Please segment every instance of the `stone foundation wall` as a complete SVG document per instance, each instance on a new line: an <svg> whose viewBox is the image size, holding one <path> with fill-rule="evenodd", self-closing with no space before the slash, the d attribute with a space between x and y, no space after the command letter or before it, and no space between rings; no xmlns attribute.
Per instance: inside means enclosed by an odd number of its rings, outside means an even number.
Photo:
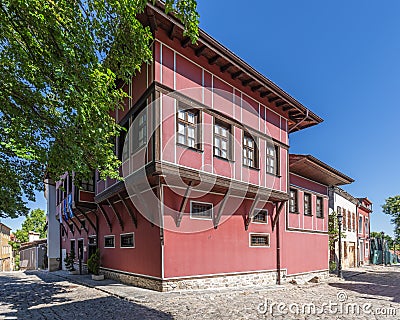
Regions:
<svg viewBox="0 0 400 320"><path fill-rule="evenodd" d="M326 279L329 277L329 270L326 270L322 271L312 272L294 275L287 275L283 281L281 282L283 283L287 283L293 281L294 281L299 284L302 284L308 282L312 279L317 277L318 281Z"/></svg>
<svg viewBox="0 0 400 320"><path fill-rule="evenodd" d="M157 291L162 291L162 284L161 280L150 278L143 276L139 276L127 273L113 271L101 268L99 273L102 274L107 278L111 279L130 285Z"/></svg>
<svg viewBox="0 0 400 320"><path fill-rule="evenodd" d="M200 290L218 288L234 288L254 286L266 286L275 285L277 281L277 271L244 273L242 274L220 275L191 278L170 279L162 280L116 271L108 270L102 268L99 272L107 278L119 281L123 283L139 287L157 291L166 292L186 290ZM286 275L286 270L281 270L281 282L282 284L295 280L298 284L307 282L317 277L317 281L323 280L329 276L329 270L321 271L289 276Z"/></svg>
<svg viewBox="0 0 400 320"><path fill-rule="evenodd" d="M252 286L256 286L275 285L277 281L277 271L270 271L268 272L259 272L240 274L224 275L220 275L195 278L179 279L167 280L163 281L163 291L168 292L178 290L194 290L199 289L222 288L234 288ZM285 278L285 270L281 270L281 277Z"/></svg>

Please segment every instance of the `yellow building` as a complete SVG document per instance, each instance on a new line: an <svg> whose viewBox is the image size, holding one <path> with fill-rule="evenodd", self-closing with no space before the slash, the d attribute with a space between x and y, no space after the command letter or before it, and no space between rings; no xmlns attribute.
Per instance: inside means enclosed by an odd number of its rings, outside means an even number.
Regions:
<svg viewBox="0 0 400 320"><path fill-rule="evenodd" d="M10 239L11 229L2 223L0 223L0 271L12 271L13 268L12 263L12 248L10 244L9 243Z"/></svg>

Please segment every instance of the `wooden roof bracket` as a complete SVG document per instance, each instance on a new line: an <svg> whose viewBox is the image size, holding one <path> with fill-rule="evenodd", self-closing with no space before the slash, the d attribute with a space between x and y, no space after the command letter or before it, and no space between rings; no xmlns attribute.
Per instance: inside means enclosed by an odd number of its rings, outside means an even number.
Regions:
<svg viewBox="0 0 400 320"><path fill-rule="evenodd" d="M280 201L275 203L276 212L274 218L273 216L272 230L274 230L278 221L279 217L280 214L286 201Z"/></svg>
<svg viewBox="0 0 400 320"><path fill-rule="evenodd" d="M218 227L219 222L223 212L225 206L230 196L231 192L231 188L228 188L227 192L226 192L222 201L219 206L218 214L217 215L213 217L214 229L217 229Z"/></svg>
<svg viewBox="0 0 400 320"><path fill-rule="evenodd" d="M260 195L258 194L257 194L253 201L253 202L245 220L245 230L247 231L252 218L253 218L254 212L255 209L260 199Z"/></svg>
<svg viewBox="0 0 400 320"><path fill-rule="evenodd" d="M88 216L85 212L77 207L76 208L80 214L84 216L84 217L89 223L96 232L97 230L97 229L94 223L93 222Z"/></svg>
<svg viewBox="0 0 400 320"><path fill-rule="evenodd" d="M304 118L300 121L293 127L289 130L289 133L293 132L296 128L302 124L309 116L309 109L307 109L306 112L306 114Z"/></svg>
<svg viewBox="0 0 400 320"><path fill-rule="evenodd" d="M108 216L101 204L98 204L98 208L99 208L109 227L110 232L112 232L112 225Z"/></svg>
<svg viewBox="0 0 400 320"><path fill-rule="evenodd" d="M63 223L61 221L61 224L60 222L61 226L67 236L68 233Z"/></svg>
<svg viewBox="0 0 400 320"><path fill-rule="evenodd" d="M116 209L114 203L110 202L108 198L107 201L109 205L112 209L112 210L117 218L118 221L122 231L124 231L124 225L120 215Z"/></svg>
<svg viewBox="0 0 400 320"><path fill-rule="evenodd" d="M126 198L125 200L118 192L118 196L119 198L122 202L124 206L131 218L133 223L137 229L137 223L138 225L137 218L137 217L132 210L131 210L126 202Z"/></svg>
<svg viewBox="0 0 400 320"><path fill-rule="evenodd" d="M151 211L150 211L145 200L140 191L134 184L132 184L128 186L133 189L133 190L135 194L134 195L137 196L142 205L143 205L145 212L153 212ZM154 226L154 224L155 218L153 214L153 220L149 220L153 228ZM128 193L129 198L133 197L133 194L132 196Z"/></svg>
<svg viewBox="0 0 400 320"><path fill-rule="evenodd" d="M188 201L189 199L190 194L192 186L193 181L189 181L183 198L182 199L182 200L178 214L176 218L176 226L179 227Z"/></svg>
<svg viewBox="0 0 400 320"><path fill-rule="evenodd" d="M80 223L81 227L83 227L86 232L87 233L88 233L88 229L87 228L83 223L83 221L79 219L79 218L75 213L74 216L78 221ZM71 208L72 212L73 212L73 211ZM81 230L81 228L78 229Z"/></svg>
<svg viewBox="0 0 400 320"><path fill-rule="evenodd" d="M77 230L78 230L79 234L81 234L81 230L77 224L74 220L75 219L71 218L70 219L74 225Z"/></svg>
<svg viewBox="0 0 400 320"><path fill-rule="evenodd" d="M72 234L75 235L74 232L74 230L65 218L63 215L62 218L66 223L68 226Z"/></svg>

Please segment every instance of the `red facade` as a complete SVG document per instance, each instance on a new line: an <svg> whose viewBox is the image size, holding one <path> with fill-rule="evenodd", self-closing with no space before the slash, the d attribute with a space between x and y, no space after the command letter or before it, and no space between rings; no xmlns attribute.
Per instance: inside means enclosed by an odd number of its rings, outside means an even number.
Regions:
<svg viewBox="0 0 400 320"><path fill-rule="evenodd" d="M357 232L358 240L358 260L360 264L369 264L370 256L370 215L372 212L372 202L367 198L359 198L359 204L357 208L358 210Z"/></svg>

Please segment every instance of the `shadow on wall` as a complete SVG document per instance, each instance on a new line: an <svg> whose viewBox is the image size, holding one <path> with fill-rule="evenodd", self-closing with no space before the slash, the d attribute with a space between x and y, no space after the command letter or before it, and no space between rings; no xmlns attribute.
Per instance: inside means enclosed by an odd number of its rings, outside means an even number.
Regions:
<svg viewBox="0 0 400 320"><path fill-rule="evenodd" d="M400 272L392 271L388 271L386 270L381 272L377 271L372 273L369 272L361 274L355 271L346 271L345 277L348 281L352 281L356 283L349 282L339 283L329 283L330 286L363 294L382 296L391 298L391 302L400 302L400 288L398 284L400 283Z"/></svg>
<svg viewBox="0 0 400 320"><path fill-rule="evenodd" d="M44 273L30 272L26 272L27 276L23 277L13 276L12 274L0 275L0 317L20 319L77 319L81 320L104 319L173 319L171 315L131 302L125 301L115 297L107 296L99 291L95 291L96 298L86 297L81 293L77 292L73 295L80 298L79 302L67 296L69 292L79 290L83 287L70 283L61 285L60 282L65 281Z"/></svg>

